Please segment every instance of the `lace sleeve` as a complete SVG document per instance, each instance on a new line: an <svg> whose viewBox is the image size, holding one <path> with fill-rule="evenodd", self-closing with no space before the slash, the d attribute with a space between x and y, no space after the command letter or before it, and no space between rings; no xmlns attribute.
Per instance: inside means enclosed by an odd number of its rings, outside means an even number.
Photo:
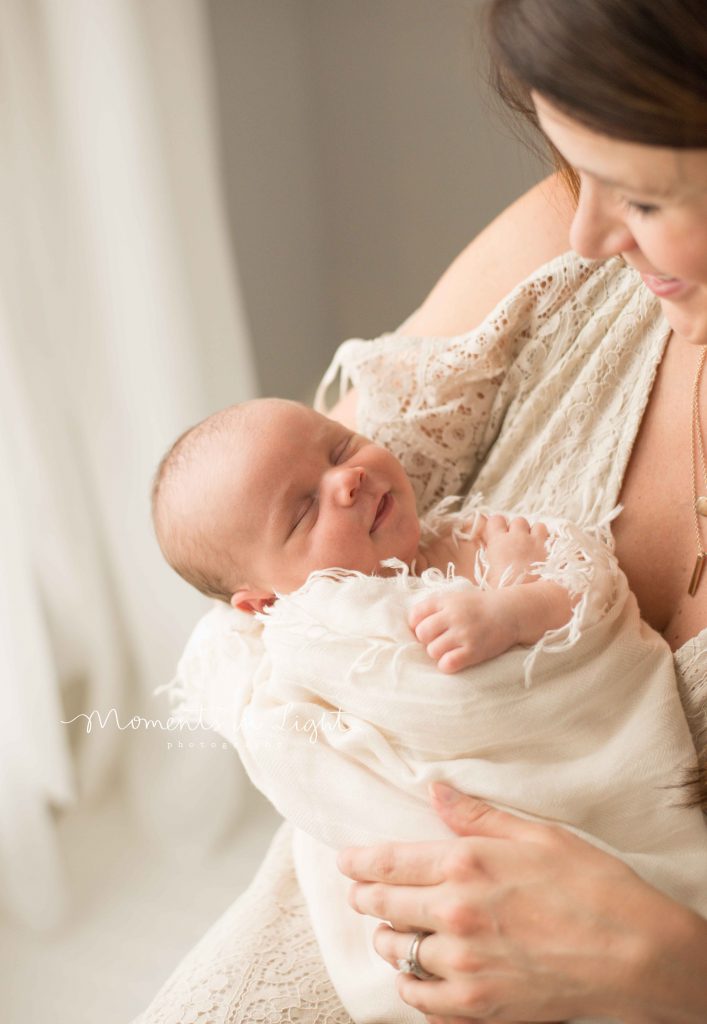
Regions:
<svg viewBox="0 0 707 1024"><path fill-rule="evenodd" d="M490 410L507 361L503 347L476 345L473 351L456 339L410 339L394 335L387 335L372 342L351 339L340 347L322 389L341 371L343 381L349 382L359 390L358 425L360 431L393 452L401 461L414 487L419 509L423 514L443 496L460 492L462 483L469 475L482 442Z"/></svg>
<svg viewBox="0 0 707 1024"><path fill-rule="evenodd" d="M469 480L495 438L502 415L496 408L499 389L513 366L519 386L527 375L537 373L537 366L523 367L519 357L526 345L541 330L550 335L557 310L572 301L577 287L592 271L593 265L568 254L542 268L505 298L479 327L466 334L449 338L439 337L411 338L400 333L387 334L371 342L353 338L340 346L318 390L315 407L326 413L325 395L338 376L342 396L351 386L358 389L358 429L393 452L401 461L415 488L420 514L424 514L446 495L465 493Z"/></svg>

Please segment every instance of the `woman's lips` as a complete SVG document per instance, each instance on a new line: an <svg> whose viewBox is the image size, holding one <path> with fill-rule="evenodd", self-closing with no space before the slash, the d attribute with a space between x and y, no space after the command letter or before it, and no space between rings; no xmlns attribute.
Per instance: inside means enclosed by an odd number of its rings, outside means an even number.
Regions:
<svg viewBox="0 0 707 1024"><path fill-rule="evenodd" d="M644 273L641 273L641 278L646 285L654 294L660 298L666 298L676 296L689 288L689 284L682 279Z"/></svg>
<svg viewBox="0 0 707 1024"><path fill-rule="evenodd" d="M378 505L373 523L369 532L372 534L387 517L393 505L393 498L390 492L386 492L381 499Z"/></svg>

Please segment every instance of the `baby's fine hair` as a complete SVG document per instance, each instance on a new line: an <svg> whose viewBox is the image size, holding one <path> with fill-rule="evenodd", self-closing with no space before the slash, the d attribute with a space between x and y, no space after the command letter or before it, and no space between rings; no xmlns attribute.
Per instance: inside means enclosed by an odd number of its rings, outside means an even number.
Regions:
<svg viewBox="0 0 707 1024"><path fill-rule="evenodd" d="M245 580L240 566L235 564L232 553L215 549L205 530L192 535L179 528L179 506L183 491L200 462L216 444L233 442L233 432L242 424L247 403L231 406L208 417L184 431L172 444L160 461L154 476L151 491L151 507L153 524L160 548L167 562L185 580L206 596L229 603L232 595Z"/></svg>

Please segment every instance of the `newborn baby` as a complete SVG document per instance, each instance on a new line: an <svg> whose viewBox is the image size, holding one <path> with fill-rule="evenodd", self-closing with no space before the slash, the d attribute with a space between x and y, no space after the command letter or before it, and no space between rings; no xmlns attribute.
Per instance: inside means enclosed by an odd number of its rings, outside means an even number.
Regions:
<svg viewBox="0 0 707 1024"><path fill-rule="evenodd" d="M222 602L199 622L180 662L173 688L182 721L213 725L234 744L252 781L294 827L292 847L297 880L321 953L340 998L356 1024L423 1024L424 1018L397 998L390 967L372 953L373 919L359 916L346 904L348 882L336 869L335 851L342 846L384 841L446 838L449 831L429 807L429 784L439 780L531 819L557 822L616 854L670 895L707 913L707 832L700 810L680 804L678 786L696 762L676 687L672 654L665 641L641 622L638 607L613 554L607 525L589 529L547 516L545 526L476 512L474 496L457 513L434 512L419 522L410 481L393 455L339 424L295 403L267 400L245 403L211 417L182 436L161 462L154 485L153 508L158 538L169 563L200 590Z"/></svg>
<svg viewBox="0 0 707 1024"><path fill-rule="evenodd" d="M276 399L260 399L222 410L181 435L158 467L153 493L153 516L160 546L170 566L202 592L247 612L261 612L279 596L299 589L313 571L335 568L380 575L393 574L386 561L396 559L418 574L432 567L446 572L451 563L456 575L474 580L481 548L491 588L437 593L413 606L408 624L442 672L455 672L497 656L517 644L532 645L548 631L563 626L572 614L568 590L553 581L539 579L530 572L532 564L546 559L547 528L516 517L509 526L503 516L478 516L420 544L421 532L412 487L400 463L390 452L330 419L298 403ZM494 586L504 579L524 586Z"/></svg>

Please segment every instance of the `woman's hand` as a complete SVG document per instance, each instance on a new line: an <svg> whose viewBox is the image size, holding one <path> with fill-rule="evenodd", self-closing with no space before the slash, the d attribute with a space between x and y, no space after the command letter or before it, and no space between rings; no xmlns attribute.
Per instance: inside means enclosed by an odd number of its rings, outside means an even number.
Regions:
<svg viewBox="0 0 707 1024"><path fill-rule="evenodd" d="M611 1018L630 1024L696 1024L707 1019L707 922L650 887L623 863L559 827L528 822L437 784L432 797L437 813L464 839L350 849L340 853L339 868L355 881L349 901L356 910L389 922L378 929L374 943L379 954L394 966L407 955L415 931L431 932L419 945L420 966L438 977L424 982L404 973L398 976L398 989L403 1000L435 1021L498 1019L506 1021L555 1021L584 1016Z"/></svg>

